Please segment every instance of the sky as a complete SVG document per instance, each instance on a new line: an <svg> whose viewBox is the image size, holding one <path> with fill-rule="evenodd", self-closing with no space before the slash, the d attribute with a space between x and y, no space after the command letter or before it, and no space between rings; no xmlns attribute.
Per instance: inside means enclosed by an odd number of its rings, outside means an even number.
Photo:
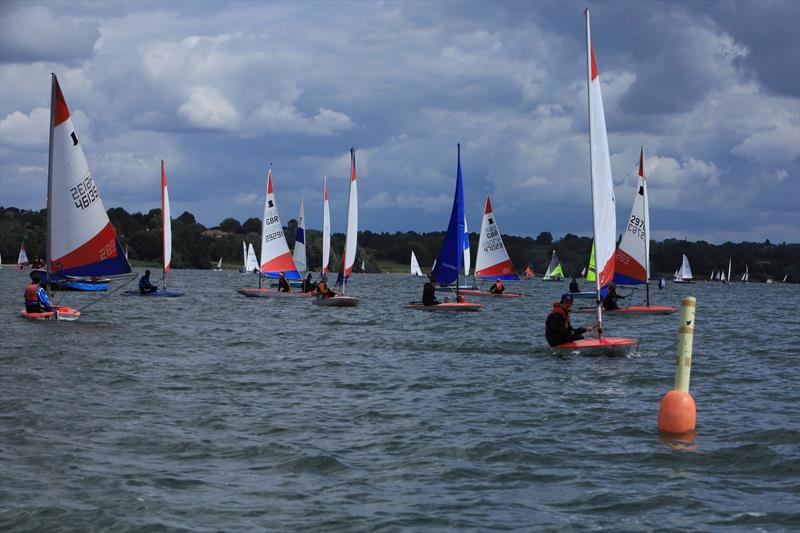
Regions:
<svg viewBox="0 0 800 533"><path fill-rule="evenodd" d="M194 2L0 1L0 205L40 209L46 204L50 72L56 73L106 208L121 207L132 213L160 207L160 159L165 159L173 216L188 210L209 228L232 216L241 221L262 215L267 168L272 164L276 198L284 224L295 217L304 196L307 228L322 227L322 177L329 176L333 231L345 231L350 146L356 147L361 231L445 231L448 222L455 184L457 143L461 143L467 220L472 232L479 229L485 197L489 193L500 230L509 235L591 235L591 214L584 8L590 7L593 40L603 95L616 196L618 232L629 216L642 145L649 191L651 237L695 240L800 242L800 2L763 1L749 2Z"/></svg>

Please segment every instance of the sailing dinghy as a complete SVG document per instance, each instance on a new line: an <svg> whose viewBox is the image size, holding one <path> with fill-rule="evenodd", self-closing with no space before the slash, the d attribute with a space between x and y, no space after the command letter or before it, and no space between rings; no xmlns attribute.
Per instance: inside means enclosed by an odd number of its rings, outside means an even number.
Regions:
<svg viewBox="0 0 800 533"><path fill-rule="evenodd" d="M220 257L215 268L212 270L217 271L222 271L222 257Z"/></svg>
<svg viewBox="0 0 800 533"><path fill-rule="evenodd" d="M488 280L519 281L519 278L509 257L496 222L489 195L487 195L484 209L475 268L475 276ZM514 292L493 293L488 291L465 289L460 289L461 293L473 296L483 296L499 298L519 298L523 294Z"/></svg>
<svg viewBox="0 0 800 533"><path fill-rule="evenodd" d="M555 250L553 250L551 260L545 273L543 277L543 281L559 281L563 280L564 276L563 269L557 256Z"/></svg>
<svg viewBox="0 0 800 533"><path fill-rule="evenodd" d="M618 285L626 285L630 286L645 285L646 291L646 306L630 306L605 312L612 316L661 315L668 315L677 311L677 307L661 306L652 306L650 302L650 294L648 281L650 273L649 268L649 239L650 233L649 226L649 206L646 181L643 162L643 146L640 155L638 180L630 217L619 246L615 254L615 271L613 277L613 282Z"/></svg>
<svg viewBox="0 0 800 533"><path fill-rule="evenodd" d="M21 245L20 250L18 256L17 265L18 269L22 269L27 266L31 266L26 252L25 246L23 241Z"/></svg>
<svg viewBox="0 0 800 533"><path fill-rule="evenodd" d="M559 345L551 348L558 352L576 352L586 355L594 355L625 356L640 343L635 339L602 336L602 307L600 297L601 289L611 283L615 273L615 248L616 234L615 203L607 135L599 77L591 40L589 9L584 11L586 27L587 57L587 77L590 139L590 177L592 195L593 230L597 264L595 287L598 338L583 339Z"/></svg>
<svg viewBox="0 0 800 533"><path fill-rule="evenodd" d="M410 271L411 275L419 277L423 276L420 266L415 255L414 251L412 249L411 254L410 267Z"/></svg>
<svg viewBox="0 0 800 533"><path fill-rule="evenodd" d="M51 101L47 203L47 277L52 280L58 277L95 277L128 274L131 270L115 231L108 217L75 129L66 102L54 73L51 82ZM77 309L61 306L53 311L29 314L22 310L22 316L31 319L56 320L76 320L81 314Z"/></svg>
<svg viewBox="0 0 800 533"><path fill-rule="evenodd" d="M341 288L341 294L330 297L317 296L313 303L320 306L333 307L356 307L359 299L345 294L348 281L352 273L357 249L358 210L357 193L357 176L355 154L355 148L351 148L351 174L349 184L349 192L347 226L345 245L342 255L342 262L337 281ZM362 272L364 269L364 265L362 260Z"/></svg>
<svg viewBox="0 0 800 533"><path fill-rule="evenodd" d="M692 271L689 262L688 257L683 253L681 265L674 275L673 282L676 283L694 283Z"/></svg>
<svg viewBox="0 0 800 533"><path fill-rule="evenodd" d="M595 250L594 241L592 245L588 267L584 267L580 277L584 277L586 282L596 282L596 271ZM571 292L570 294L575 298L579 298L594 299L596 295L595 290L587 291Z"/></svg>
<svg viewBox="0 0 800 533"><path fill-rule="evenodd" d="M261 264L258 270L259 283L257 288L246 287L238 289L239 293L249 297L263 297L282 298L307 297L313 293L293 292L283 292L273 288L265 288L261 286L263 277L280 278L280 273L284 273L287 280L300 280L301 278L288 247L278 212L272 178L272 171L271 166L268 172L264 211L262 219L261 254Z"/></svg>
<svg viewBox="0 0 800 533"><path fill-rule="evenodd" d="M481 309L482 304L461 301L458 279L464 259L464 239L466 234L464 228L465 223L463 189L463 180L460 159L460 143L458 149L458 159L456 185L450 220L443 244L437 257L437 260L430 277L443 284L448 284L456 282L456 302L446 302L435 305L426 306L420 302L414 302L407 304L405 308L432 312L465 311L477 311Z"/></svg>
<svg viewBox="0 0 800 533"><path fill-rule="evenodd" d="M330 217L329 198L327 184L327 175L324 179L323 192L323 221L322 244L322 261L321 276L326 277L329 271L330 251L330 246L331 226Z"/></svg>

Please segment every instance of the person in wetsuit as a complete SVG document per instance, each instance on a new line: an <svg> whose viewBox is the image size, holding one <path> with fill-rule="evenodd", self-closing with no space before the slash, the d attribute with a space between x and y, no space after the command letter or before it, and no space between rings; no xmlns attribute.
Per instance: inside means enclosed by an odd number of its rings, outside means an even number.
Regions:
<svg viewBox="0 0 800 533"><path fill-rule="evenodd" d="M291 285L286 277L284 272L280 272L279 276L278 287L278 292L291 292Z"/></svg>
<svg viewBox="0 0 800 533"><path fill-rule="evenodd" d="M428 306L440 304L436 298L435 287L437 282L435 278L431 277L429 281L424 285L422 296L422 301L423 305Z"/></svg>
<svg viewBox="0 0 800 533"><path fill-rule="evenodd" d="M572 308L573 302L573 298L571 294L563 294L559 303L554 301L552 309L546 320L546 337L547 341L550 346L556 346L577 340L583 339L583 333L589 332L591 328L574 328L571 326L569 314Z"/></svg>
<svg viewBox="0 0 800 533"><path fill-rule="evenodd" d="M25 309L27 313L38 313L53 310L43 286L45 282L40 280L40 274L37 270L30 273L31 283L25 287L24 292Z"/></svg>
<svg viewBox="0 0 800 533"><path fill-rule="evenodd" d="M327 278L323 275L318 283L317 282L316 291L317 295L322 297L327 298L335 296L335 292L330 289L327 285Z"/></svg>
<svg viewBox="0 0 800 533"><path fill-rule="evenodd" d="M611 310L620 309L616 299L624 299L625 297L617 294L616 290L616 286L613 282L608 286L608 291L602 303L604 310Z"/></svg>
<svg viewBox="0 0 800 533"><path fill-rule="evenodd" d="M577 282L575 278L572 278L572 279L569 285L569 292L572 293L576 293L580 292L580 290Z"/></svg>
<svg viewBox="0 0 800 533"><path fill-rule="evenodd" d="M308 272L307 276L303 282L302 287L302 292L306 293L308 292L312 292L315 290L315 286L312 280L312 274Z"/></svg>
<svg viewBox="0 0 800 533"><path fill-rule="evenodd" d="M139 293L143 295L157 291L158 287L154 285L150 282L150 270L145 270L144 275L140 278L139 283Z"/></svg>

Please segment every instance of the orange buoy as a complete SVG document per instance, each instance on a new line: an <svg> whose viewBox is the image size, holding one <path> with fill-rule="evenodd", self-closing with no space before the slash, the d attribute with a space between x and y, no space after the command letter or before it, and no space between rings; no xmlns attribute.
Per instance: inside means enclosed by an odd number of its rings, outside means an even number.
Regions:
<svg viewBox="0 0 800 533"><path fill-rule="evenodd" d="M692 356L692 350L696 304L695 297L687 296L681 303L680 322L677 354L676 361L676 373L674 389L666 393L661 402L658 415L658 428L661 432L673 434L682 434L694 431L696 424L696 406L694 400L688 391L689 386Z"/></svg>

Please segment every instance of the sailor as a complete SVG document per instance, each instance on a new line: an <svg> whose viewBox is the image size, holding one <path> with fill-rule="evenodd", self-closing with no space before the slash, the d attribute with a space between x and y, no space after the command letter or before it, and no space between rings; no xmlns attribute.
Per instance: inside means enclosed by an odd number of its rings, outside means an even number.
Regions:
<svg viewBox="0 0 800 533"><path fill-rule="evenodd" d="M150 281L150 270L145 270L144 275L140 278L139 283L139 293L143 295L154 292L158 290L157 286L153 285Z"/></svg>
<svg viewBox="0 0 800 533"><path fill-rule="evenodd" d="M604 310L608 311L612 310L621 309L617 303L617 298L622 299L626 298L616 293L616 286L614 283L610 283L607 293L602 303Z"/></svg>
<svg viewBox="0 0 800 533"><path fill-rule="evenodd" d="M302 285L302 292L313 292L315 288L312 279L312 274L309 272Z"/></svg>
<svg viewBox="0 0 800 533"><path fill-rule="evenodd" d="M571 326L569 314L572 308L573 302L573 296L569 293L562 295L560 302L554 302L552 309L546 320L546 337L547 341L550 346L556 346L577 340L583 339L583 333L589 332L591 328L574 328Z"/></svg>
<svg viewBox="0 0 800 533"><path fill-rule="evenodd" d="M291 292L291 286L289 282L286 277L284 272L280 272L279 275L278 288L278 292Z"/></svg>
<svg viewBox="0 0 800 533"><path fill-rule="evenodd" d="M316 289L317 295L322 297L327 298L335 296L335 292L329 289L327 285L327 278L323 275L320 280L317 284Z"/></svg>
<svg viewBox="0 0 800 533"><path fill-rule="evenodd" d="M40 271L34 271L30 273L31 283L25 287L24 292L25 307L27 313L36 313L53 310L43 286L45 282L40 280Z"/></svg>
<svg viewBox="0 0 800 533"><path fill-rule="evenodd" d="M431 276L428 282L425 283L423 290L422 297L422 301L423 305L428 306L435 305L439 304L435 294L435 287L437 282L435 278Z"/></svg>
<svg viewBox="0 0 800 533"><path fill-rule="evenodd" d="M572 279L569 285L569 292L572 293L576 293L580 292L580 291L576 278L572 278Z"/></svg>
<svg viewBox="0 0 800 533"><path fill-rule="evenodd" d="M490 293L497 294L502 294L505 288L500 278L497 278L495 282L489 290Z"/></svg>

